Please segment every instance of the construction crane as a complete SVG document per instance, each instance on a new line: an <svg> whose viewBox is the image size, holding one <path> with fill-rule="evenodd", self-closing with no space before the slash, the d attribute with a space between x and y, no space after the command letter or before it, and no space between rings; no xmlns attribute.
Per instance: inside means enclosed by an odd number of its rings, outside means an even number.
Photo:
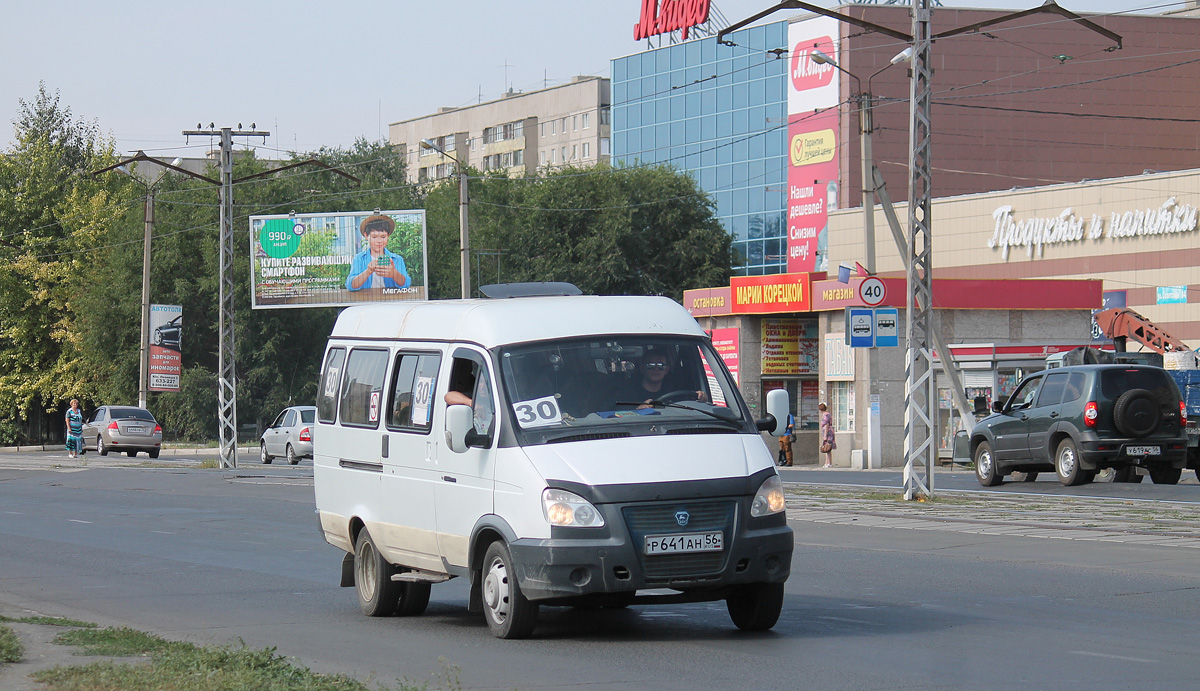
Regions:
<svg viewBox="0 0 1200 691"><path fill-rule="evenodd" d="M1114 351L1119 352L1126 352L1127 340L1131 338L1160 354L1175 351L1190 351L1191 349L1184 343L1134 310L1127 308L1113 308L1096 313L1095 319L1102 333L1114 341Z"/></svg>

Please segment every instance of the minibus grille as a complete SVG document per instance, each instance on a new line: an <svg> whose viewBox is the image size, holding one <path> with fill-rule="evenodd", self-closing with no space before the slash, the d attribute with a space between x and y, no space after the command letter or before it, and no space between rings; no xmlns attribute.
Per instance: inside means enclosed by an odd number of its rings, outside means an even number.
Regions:
<svg viewBox="0 0 1200 691"><path fill-rule="evenodd" d="M633 544L641 560L645 576L648 580L674 578L719 573L723 570L730 543L733 537L737 505L735 501L700 502L678 502L650 505L632 505L623 507L622 513ZM703 552L647 556L642 553L646 535L715 531L720 529L724 534L725 550L718 552ZM688 512L687 526L681 526L676 516L681 510Z"/></svg>
<svg viewBox="0 0 1200 691"><path fill-rule="evenodd" d="M683 428L671 429L667 431L667 435L698 435L739 433L741 430L735 428L725 427L702 427L698 428Z"/></svg>

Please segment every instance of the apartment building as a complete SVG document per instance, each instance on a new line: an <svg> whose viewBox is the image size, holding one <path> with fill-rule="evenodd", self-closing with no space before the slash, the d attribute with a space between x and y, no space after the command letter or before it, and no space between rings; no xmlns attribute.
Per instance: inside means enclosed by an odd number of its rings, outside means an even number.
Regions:
<svg viewBox="0 0 1200 691"><path fill-rule="evenodd" d="M439 179L455 173L455 161L482 171L503 171L512 176L532 174L539 170L568 165L589 165L608 160L610 153L610 78L578 75L567 83L527 93L510 92L500 99L456 108L441 108L435 113L389 124L389 142L405 154L408 180L415 182ZM420 145L427 138L448 155Z"/></svg>

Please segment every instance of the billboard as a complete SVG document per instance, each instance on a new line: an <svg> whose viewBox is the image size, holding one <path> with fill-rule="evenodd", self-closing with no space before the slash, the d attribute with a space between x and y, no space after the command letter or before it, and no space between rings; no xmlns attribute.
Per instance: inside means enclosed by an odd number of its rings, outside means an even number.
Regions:
<svg viewBox="0 0 1200 691"><path fill-rule="evenodd" d="M427 299L427 277L426 222L424 210L399 210L250 216L252 308L275 308L345 306L358 303Z"/></svg>
<svg viewBox="0 0 1200 691"><path fill-rule="evenodd" d="M819 64L811 58L816 50L838 61L839 25L836 19L821 16L793 23L789 27L790 63L788 97L788 122L787 269L788 273L826 271L828 264L828 210L836 203L838 179L839 86L835 68L828 64Z"/></svg>
<svg viewBox="0 0 1200 691"><path fill-rule="evenodd" d="M180 392L182 323L182 307L177 305L162 305L152 304L149 311L148 332L149 363L147 387L149 391Z"/></svg>

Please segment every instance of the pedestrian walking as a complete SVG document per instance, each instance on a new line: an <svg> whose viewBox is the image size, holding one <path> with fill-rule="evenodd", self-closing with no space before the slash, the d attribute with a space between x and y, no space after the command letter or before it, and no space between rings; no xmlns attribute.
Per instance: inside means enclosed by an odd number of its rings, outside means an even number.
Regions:
<svg viewBox="0 0 1200 691"><path fill-rule="evenodd" d="M789 467L793 466L793 445L795 440L794 433L794 416L790 413L788 413L785 435L778 437L779 447L778 465Z"/></svg>
<svg viewBox="0 0 1200 691"><path fill-rule="evenodd" d="M83 452L82 443L82 436L83 416L77 399L71 399L69 408L65 415L66 435L66 448L68 452L68 457L72 459L78 458Z"/></svg>
<svg viewBox="0 0 1200 691"><path fill-rule="evenodd" d="M820 434L819 432L820 445L819 449L821 454L824 454L825 460L823 467L828 468L832 468L832 451L837 448L833 427L832 414L827 410L827 406L823 401L818 406L820 413Z"/></svg>

